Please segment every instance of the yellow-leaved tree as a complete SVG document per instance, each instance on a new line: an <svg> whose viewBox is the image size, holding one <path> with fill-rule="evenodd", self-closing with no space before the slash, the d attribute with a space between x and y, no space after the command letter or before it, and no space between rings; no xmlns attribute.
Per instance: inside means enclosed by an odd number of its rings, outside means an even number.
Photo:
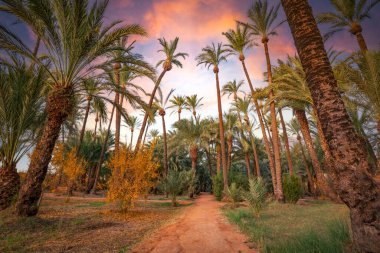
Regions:
<svg viewBox="0 0 380 253"><path fill-rule="evenodd" d="M135 153L125 147L121 147L118 154L112 157L108 165L111 170L111 176L108 183L109 188L108 190L107 197L109 201L118 204L123 211L135 206L135 203L139 197L148 193L149 189L153 186L158 175L157 171L159 167L159 163L153 158L153 153L155 145L152 145L148 148L141 148Z"/></svg>

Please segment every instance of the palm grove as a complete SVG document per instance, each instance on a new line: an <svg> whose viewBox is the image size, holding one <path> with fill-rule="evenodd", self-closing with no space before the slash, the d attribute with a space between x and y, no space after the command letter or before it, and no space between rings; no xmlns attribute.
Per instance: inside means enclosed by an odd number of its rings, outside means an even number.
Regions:
<svg viewBox="0 0 380 253"><path fill-rule="evenodd" d="M190 196L201 191L228 192L232 184L249 189L248 178L261 178L278 202L288 201L283 185L285 179L300 180L305 195L325 196L336 202L343 202L349 207L354 245L362 252L378 252L380 248L380 185L375 181L380 153L379 135L380 129L380 51L368 49L360 22L370 18L371 11L380 1L330 0L334 10L314 17L307 0L281 0L298 54L271 63L271 40L275 38L279 25L286 25L278 17L281 5L273 6L263 0L256 0L248 10L246 20L237 21L236 26L223 33L226 41L205 46L196 58L197 64L211 70L214 76L218 107L218 117L201 118L202 99L196 95L181 95L172 90L166 94L160 87L171 71L179 71L189 54L177 50L179 38L171 40L159 39L161 60L155 67L145 61L143 56L135 51L133 38L147 36L145 29L138 24L126 25L119 20L104 25L104 14L109 1L100 1L91 5L88 1L66 0L43 1L1 0L0 11L12 15L27 26L37 38L34 46L30 48L7 27L0 26L0 47L2 51L0 79L0 165L0 204L1 210L13 205L18 216L33 216L37 214L43 190L66 186L69 195L75 190L95 193L98 189L108 189L111 202L129 195L118 178L128 180L125 175L133 175L134 181L141 184L140 196L158 188L165 192L172 192L176 181L187 181ZM263 89L255 88L252 74L246 64L246 52L254 46L264 49L266 68L263 79L269 84ZM351 54L324 48L324 39L347 30L357 39L359 51ZM241 72L236 80L219 80L219 73L233 56L241 62ZM28 171L21 180L16 168L21 158L28 154L30 161ZM135 82L142 78L154 84L153 90L148 92ZM329 31L323 39L316 22L329 25ZM128 127L131 138L123 142L120 135L121 127ZM231 104L229 111L223 111L222 96L229 97ZM95 117L95 128L90 130L86 128L90 114ZM178 118L170 129L165 120L173 114ZM293 118L287 122L282 113L286 110L292 112ZM141 117L132 116L126 107L142 112ZM162 126L162 134L152 127L156 122ZM189 171L187 178L175 173L180 170ZM184 109L191 113L191 118L183 118ZM134 134L138 142L133 143ZM112 123L115 131L111 132Z"/></svg>

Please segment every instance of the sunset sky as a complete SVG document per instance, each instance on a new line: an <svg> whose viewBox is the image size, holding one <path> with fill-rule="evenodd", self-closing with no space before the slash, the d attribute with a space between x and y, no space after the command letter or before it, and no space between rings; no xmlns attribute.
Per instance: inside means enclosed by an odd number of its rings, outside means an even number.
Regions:
<svg viewBox="0 0 380 253"><path fill-rule="evenodd" d="M162 88L165 95L172 87L176 89L175 94L187 95L196 94L203 98L204 105L200 112L202 117L211 115L216 117L217 113L215 82L213 73L202 66L196 66L195 57L200 53L202 48L214 42L227 42L221 33L235 27L235 20L247 21L246 14L253 0L119 0L111 0L106 15L106 23L118 19L122 20L126 23L138 23L145 27L149 34L147 38L138 39L135 52L142 54L148 62L154 65L164 56L156 51L160 48L157 38L164 37L169 41L177 36L180 38L178 51L188 53L189 57L183 62L185 68L181 69L174 67L163 79ZM287 54L294 55L295 51L292 38L286 22L278 30L278 36L270 38L269 47L272 64L276 64L277 59L284 59ZM263 73L266 69L263 48L259 42L259 46L246 52L247 66L256 87L262 87L266 85L263 81ZM372 19L363 23L363 34L370 49L378 48L380 39L378 26L380 22L380 4L372 12ZM221 85L234 79L240 80L244 78L240 63L235 56L231 56L228 63L223 63L220 67L220 77ZM333 46L335 50L343 50L350 52L358 48L356 39L347 32L341 32L327 42L326 48ZM0 22L12 27L29 45L33 45L33 34L21 24L13 24L15 20L1 13ZM316 14L332 9L328 0L310 0L315 15ZM154 84L145 80L138 81L146 90L150 92ZM167 121L169 126L177 119L177 115L172 115L168 112ZM223 110L227 110L229 105L227 96L223 100ZM122 131L122 138L129 134L129 130L124 127ZM279 21L284 20L285 16L281 8ZM157 119L156 129L161 130L161 121ZM93 117L89 118L89 127L93 127ZM185 113L183 117L189 117L190 113ZM271 0L275 4L280 0ZM139 115L138 111L131 114ZM323 33L326 27L321 27ZM157 71L162 71L160 66ZM291 117L289 112L286 117Z"/></svg>

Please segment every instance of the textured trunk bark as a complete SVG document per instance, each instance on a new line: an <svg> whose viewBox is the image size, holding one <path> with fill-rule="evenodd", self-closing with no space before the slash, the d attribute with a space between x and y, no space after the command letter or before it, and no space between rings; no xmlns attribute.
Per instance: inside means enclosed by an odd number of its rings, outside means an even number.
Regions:
<svg viewBox="0 0 380 253"><path fill-rule="evenodd" d="M115 154L117 154L119 153L120 141L120 133L121 119L121 115L119 110L117 108L116 112L115 127ZM120 88L120 65L121 64L117 63L114 65L115 81L117 88ZM116 105L120 105L120 95L118 90L116 90L115 99L115 103Z"/></svg>
<svg viewBox="0 0 380 253"><path fill-rule="evenodd" d="M281 124L283 132L283 140L284 142L286 155L289 169L289 173L291 177L292 176L294 175L294 172L292 160L290 151L290 147L287 133L286 126L283 116L282 111L283 110L279 109L279 112Z"/></svg>
<svg viewBox="0 0 380 253"><path fill-rule="evenodd" d="M190 156L192 163L192 168L195 172L196 170L197 164L198 154L198 150L197 146L191 146L190 149Z"/></svg>
<svg viewBox="0 0 380 253"><path fill-rule="evenodd" d="M273 101L270 104L271 126L272 136L272 140L274 155L275 164L277 193L275 198L282 203L284 199L282 185L282 173L281 162L280 147L279 136L276 121L276 113L274 100L272 100L274 93L271 88L269 95L269 99ZM270 59L269 55L268 42L264 42L264 47L267 65L268 79L269 86L273 85L272 84L272 75Z"/></svg>
<svg viewBox="0 0 380 253"><path fill-rule="evenodd" d="M253 99L254 104L259 121L261 130L262 132L265 148L269 163L270 171L272 179L273 188L276 189L276 182L275 169L274 162L271 149L270 146L269 140L268 140L267 136L263 119L263 116L260 109L257 99ZM254 97L254 91L252 83L248 72L244 61L241 61L243 66L243 68L246 78L248 82L252 97Z"/></svg>
<svg viewBox="0 0 380 253"><path fill-rule="evenodd" d="M245 161L247 170L247 174L248 178L251 178L251 172L250 165L250 161L248 153L245 153Z"/></svg>
<svg viewBox="0 0 380 253"><path fill-rule="evenodd" d="M305 168L307 175L308 182L309 188L310 193L314 196L316 193L316 189L315 191L313 176L310 170L306 156L304 151L303 146L300 135L297 135L297 139L299 143L302 156L302 157L304 161Z"/></svg>
<svg viewBox="0 0 380 253"><path fill-rule="evenodd" d="M364 52L368 51L368 49L364 38L361 32L360 32L356 34L355 33L359 46L361 51Z"/></svg>
<svg viewBox="0 0 380 253"><path fill-rule="evenodd" d="M216 151L216 168L217 174L219 174L221 170L221 153L220 146L217 146Z"/></svg>
<svg viewBox="0 0 380 253"><path fill-rule="evenodd" d="M40 198L42 191L42 184L45 178L55 144L56 141L59 137L61 126L73 108L72 98L73 94L72 88L59 89L52 91L48 96L46 109L47 117L42 130L42 134L33 152L26 178L20 190L16 204L16 213L20 216L33 216L37 214L38 210L38 201Z"/></svg>
<svg viewBox="0 0 380 253"><path fill-rule="evenodd" d="M251 138L251 144L253 151L254 155L255 167L257 177L261 177L261 175L259 161L258 155L255 142L254 143L254 138L252 134L250 134Z"/></svg>
<svg viewBox="0 0 380 253"><path fill-rule="evenodd" d="M105 138L104 143L103 143L101 152L98 164L96 168L95 173L94 182L90 192L91 194L95 194L96 192L96 188L100 172L100 170L104 161L104 157L106 150L107 145L109 136L110 134L110 130L112 123L114 113L116 105L116 97L114 103L114 104L112 109L109 123Z"/></svg>
<svg viewBox="0 0 380 253"><path fill-rule="evenodd" d="M168 170L168 165L167 148L167 138L166 131L165 118L166 117L162 116L162 121L163 133L164 149L164 170L165 176L167 176Z"/></svg>
<svg viewBox="0 0 380 253"><path fill-rule="evenodd" d="M146 127L146 128L143 140L142 145L146 144L145 143L146 138L150 124L149 123Z"/></svg>
<svg viewBox="0 0 380 253"><path fill-rule="evenodd" d="M224 189L227 190L228 184L228 173L227 168L226 153L225 140L224 135L223 116L220 91L219 78L218 72L215 73L216 81L217 98L218 104L218 111L219 125L219 129L221 150L222 165L223 173Z"/></svg>
<svg viewBox="0 0 380 253"><path fill-rule="evenodd" d="M0 211L5 209L9 207L12 203L12 201L17 194L18 191L20 186L20 177L16 169L15 164L11 163L12 164L4 164L2 168L0 168Z"/></svg>
<svg viewBox="0 0 380 253"><path fill-rule="evenodd" d="M160 84L167 70L164 69L161 73L157 81L151 94L148 106L150 108L152 108L153 100L154 102L155 95ZM139 134L135 148L135 149L137 152L140 146L147 122L148 118L148 112L145 112L144 117Z"/></svg>
<svg viewBox="0 0 380 253"><path fill-rule="evenodd" d="M76 156L78 157L80 153L80 151L84 136L86 127L86 125L88 117L91 104L91 102L92 98L90 96L87 100L87 103L85 115L83 122L83 125L81 131L78 145L77 150Z"/></svg>
<svg viewBox="0 0 380 253"><path fill-rule="evenodd" d="M233 142L233 138L232 136L228 136L227 141L228 156L227 159L227 169L230 170L232 162L232 154Z"/></svg>
<svg viewBox="0 0 380 253"><path fill-rule="evenodd" d="M369 173L370 166L367 157L365 145L355 131L339 92L336 81L325 50L322 37L313 16L311 8L307 0L281 0L295 41L296 47L306 74L306 77L322 128L335 162L334 171L334 186L343 202L349 207L350 211L353 239L354 244L360 252L380 252L380 187Z"/></svg>

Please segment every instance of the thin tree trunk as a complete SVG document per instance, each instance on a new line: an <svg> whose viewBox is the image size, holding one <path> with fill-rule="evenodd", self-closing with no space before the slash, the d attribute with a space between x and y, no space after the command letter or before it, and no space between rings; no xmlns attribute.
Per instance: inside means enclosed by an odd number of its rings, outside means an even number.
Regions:
<svg viewBox="0 0 380 253"><path fill-rule="evenodd" d="M164 115L160 117L162 117L163 136L164 146L164 171L166 177L168 173L168 164L167 147L167 141L166 128Z"/></svg>
<svg viewBox="0 0 380 253"><path fill-rule="evenodd" d="M251 178L251 175L250 162L248 153L245 153L245 161L247 170L247 174L248 178Z"/></svg>
<svg viewBox="0 0 380 253"><path fill-rule="evenodd" d="M304 161L305 169L307 174L308 182L310 192L314 197L315 193L314 182L312 174L309 167L308 163L303 147L300 135L297 135L297 139L299 143L302 156Z"/></svg>
<svg viewBox="0 0 380 253"><path fill-rule="evenodd" d="M96 114L95 123L94 135L96 138L97 133L97 129L99 118L98 117L98 113Z"/></svg>
<svg viewBox="0 0 380 253"><path fill-rule="evenodd" d="M86 126L87 121L91 104L91 97L88 97L87 99L87 103L85 115L82 128L80 135L79 141L77 149L76 156L77 157L79 156L81 147L83 140L85 132Z"/></svg>
<svg viewBox="0 0 380 253"><path fill-rule="evenodd" d="M258 155L255 142L252 133L250 133L251 143L252 149L253 149L255 164L256 173L257 177L261 177L261 175L259 161Z"/></svg>
<svg viewBox="0 0 380 253"><path fill-rule="evenodd" d="M69 88L60 89L52 91L48 96L47 101L47 106L46 110L47 114L47 118L43 127L41 136L33 152L27 174L23 184L20 190L16 204L16 213L20 216L33 216L37 214L38 210L38 201L42 192L42 184L45 178L55 144L59 136L61 127L71 111L73 107L71 100L73 94L73 90L70 86Z"/></svg>
<svg viewBox="0 0 380 253"><path fill-rule="evenodd" d="M116 110L115 129L115 153L117 156L119 152L120 142L120 136L121 118L121 114L119 110ZM117 87L115 97L115 103L116 105L120 105L120 97L119 90L118 90L120 87L120 67L121 67L119 63L114 64L115 82Z"/></svg>
<svg viewBox="0 0 380 253"><path fill-rule="evenodd" d="M223 113L222 108L220 91L219 80L219 76L217 71L215 71L216 83L217 96L218 104L218 108L219 128L220 139L221 151L222 165L223 173L224 189L226 190L228 186L228 176L226 156L226 151L224 134L223 117Z"/></svg>
<svg viewBox="0 0 380 253"><path fill-rule="evenodd" d="M364 52L368 51L368 50L364 37L363 38L362 32L359 32L355 34L359 45L361 51Z"/></svg>
<svg viewBox="0 0 380 253"><path fill-rule="evenodd" d="M144 136L142 145L146 144L145 143L146 138L150 124L149 123L146 127L145 133Z"/></svg>
<svg viewBox="0 0 380 253"><path fill-rule="evenodd" d="M133 136L134 130L131 130L131 135L129 147L132 148ZM145 142L145 137L144 140ZM143 141L143 143L144 143L144 142Z"/></svg>
<svg viewBox="0 0 380 253"><path fill-rule="evenodd" d="M196 170L197 164L198 154L198 150L197 146L193 146L191 147L190 148L190 155L192 163L192 168L195 172Z"/></svg>
<svg viewBox="0 0 380 253"><path fill-rule="evenodd" d="M290 177L294 175L294 173L293 165L291 157L290 148L287 132L285 122L283 116L282 111L283 110L279 109L279 112L281 124L283 132L283 139L285 147L285 151L288 163Z"/></svg>
<svg viewBox="0 0 380 253"><path fill-rule="evenodd" d="M272 135L272 140L274 155L276 175L276 180L277 192L276 196L277 200L281 202L284 200L282 186L282 173L281 162L280 147L279 136L276 121L276 113L275 104L273 99L274 93L272 87L269 93L269 98L272 102L270 104L271 125ZM266 59L267 65L268 81L270 88L272 84L272 74L270 58L269 56L268 41L263 41Z"/></svg>
<svg viewBox="0 0 380 253"><path fill-rule="evenodd" d="M276 189L276 182L275 169L274 162L270 145L266 132L262 114L258 103L257 99L254 98L254 91L252 83L248 72L245 63L243 59L242 61L243 69L250 88L251 94L253 98L254 105L257 113L264 142L265 148L267 154L272 180L273 188Z"/></svg>
<svg viewBox="0 0 380 253"><path fill-rule="evenodd" d="M205 150L207 159L208 161L208 165L210 176L211 178L213 175L212 168L212 164L210 152L209 150Z"/></svg>
<svg viewBox="0 0 380 253"><path fill-rule="evenodd" d="M5 209L9 207L11 204L13 199L16 195L19 189L20 185L20 177L16 169L16 164L12 163L10 164L4 164L0 169L0 211Z"/></svg>
<svg viewBox="0 0 380 253"><path fill-rule="evenodd" d="M148 106L151 110L153 102L157 90L162 80L162 79L167 71L167 70L164 69L161 73L157 81L151 94ZM145 129L147 123L148 117L148 112L145 112L144 118L143 120L139 134L135 148L136 152L139 149Z"/></svg>
<svg viewBox="0 0 380 253"><path fill-rule="evenodd" d="M100 170L102 166L104 161L104 157L106 150L107 145L109 136L110 134L110 130L112 123L114 113L116 105L116 97L114 103L114 104L112 109L109 123L105 138L102 148L98 164L96 168L95 173L94 183L92 188L90 192L91 194L95 194L96 192L96 188L100 172Z"/></svg>
<svg viewBox="0 0 380 253"><path fill-rule="evenodd" d="M218 175L221 171L221 150L219 144L216 148L216 167L217 173Z"/></svg>
<svg viewBox="0 0 380 253"><path fill-rule="evenodd" d="M228 136L227 141L228 156L227 157L227 169L229 170L231 169L232 159L232 154L233 142L233 138L232 136Z"/></svg>
<svg viewBox="0 0 380 253"><path fill-rule="evenodd" d="M181 119L181 111L178 111L178 121L182 120Z"/></svg>
<svg viewBox="0 0 380 253"><path fill-rule="evenodd" d="M315 105L317 109L317 115L322 125L322 129L327 141L335 163L334 170L334 186L341 199L350 208L351 225L354 245L360 252L380 252L380 187L369 173L370 165L367 159L367 154L365 145L354 129L338 89L336 80L324 47L323 40L312 13L311 8L307 0L281 0L295 41L296 47L306 74L306 78Z"/></svg>

